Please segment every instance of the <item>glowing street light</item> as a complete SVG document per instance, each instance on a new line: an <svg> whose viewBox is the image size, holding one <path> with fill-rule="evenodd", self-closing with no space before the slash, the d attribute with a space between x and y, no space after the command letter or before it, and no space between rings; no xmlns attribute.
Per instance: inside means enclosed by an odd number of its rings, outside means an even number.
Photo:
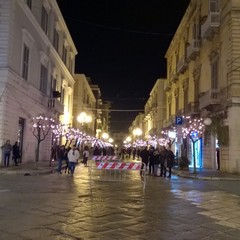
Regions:
<svg viewBox="0 0 240 240"><path fill-rule="evenodd" d="M92 117L85 112L81 112L77 118L77 121L82 124L86 123L90 123L92 121Z"/></svg>
<svg viewBox="0 0 240 240"><path fill-rule="evenodd" d="M142 130L139 128L135 128L133 131L133 135L138 137L142 135Z"/></svg>
<svg viewBox="0 0 240 240"><path fill-rule="evenodd" d="M105 141L106 140L109 138L109 134L104 132L102 135L102 137Z"/></svg>

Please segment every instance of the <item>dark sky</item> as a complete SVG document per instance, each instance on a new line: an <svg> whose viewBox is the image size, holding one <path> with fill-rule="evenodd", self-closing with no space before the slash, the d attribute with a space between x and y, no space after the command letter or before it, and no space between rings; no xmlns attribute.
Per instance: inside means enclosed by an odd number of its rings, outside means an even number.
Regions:
<svg viewBox="0 0 240 240"><path fill-rule="evenodd" d="M57 0L61 11L77 49L78 53L76 60L76 73L82 73L91 78L93 84L98 84L101 90L103 100L111 101L113 110L132 110L131 112L127 111L115 111L111 112L111 118L112 122L111 127L111 131L127 131L135 117L139 112L133 110L144 109L144 104L148 101L149 94L157 79L161 77L166 77L166 61L164 57L173 36L181 20L190 0L150 0L146 1L138 0Z"/></svg>

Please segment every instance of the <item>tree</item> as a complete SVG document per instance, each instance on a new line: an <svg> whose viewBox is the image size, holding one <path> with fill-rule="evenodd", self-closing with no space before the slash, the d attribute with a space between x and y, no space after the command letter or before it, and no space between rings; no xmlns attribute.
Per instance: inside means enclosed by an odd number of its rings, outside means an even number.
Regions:
<svg viewBox="0 0 240 240"><path fill-rule="evenodd" d="M194 169L194 173L196 173L196 160L195 145L198 140L202 138L203 132L204 134L205 128L204 120L203 118L193 117L186 117L185 125L182 129L183 136L184 138L189 137L193 144L193 157Z"/></svg>
<svg viewBox="0 0 240 240"><path fill-rule="evenodd" d="M33 134L36 138L37 140L37 144L36 148L35 157L36 169L37 167L37 163L39 159L39 157L40 143L45 140L45 139L49 133L55 126L55 120L52 118L45 117L40 115L41 116L34 117L32 118L33 126Z"/></svg>
<svg viewBox="0 0 240 240"><path fill-rule="evenodd" d="M163 144L160 145L165 145L171 148L173 144L175 141L176 136L174 135L176 135L176 131L175 127L171 127L173 126L167 128L163 128L161 134L162 132L162 138L160 140Z"/></svg>

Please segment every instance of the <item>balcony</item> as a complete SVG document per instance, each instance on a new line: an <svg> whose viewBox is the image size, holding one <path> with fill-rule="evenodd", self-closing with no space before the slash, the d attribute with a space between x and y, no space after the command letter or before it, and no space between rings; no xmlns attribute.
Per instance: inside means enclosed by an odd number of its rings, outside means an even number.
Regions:
<svg viewBox="0 0 240 240"><path fill-rule="evenodd" d="M199 103L194 102L190 102L184 107L184 111L185 115L192 116L190 115L195 115L199 113L198 104Z"/></svg>
<svg viewBox="0 0 240 240"><path fill-rule="evenodd" d="M207 39L212 38L216 32L217 32L220 25L220 12L209 12L209 13L206 20L201 27L201 35L202 39L206 38Z"/></svg>
<svg viewBox="0 0 240 240"><path fill-rule="evenodd" d="M188 67L188 64L184 55L177 63L177 72L180 73L184 73Z"/></svg>
<svg viewBox="0 0 240 240"><path fill-rule="evenodd" d="M217 89L212 89L208 91L203 93L204 94L200 97L199 98L199 109L205 109L210 110L215 106L220 104L220 91Z"/></svg>
<svg viewBox="0 0 240 240"><path fill-rule="evenodd" d="M62 103L58 100L55 98L49 98L48 103L48 108L53 110L60 114L63 114L64 112L64 107Z"/></svg>
<svg viewBox="0 0 240 240"><path fill-rule="evenodd" d="M200 49L200 42L201 44L200 40L193 39L190 44L187 48L187 59L189 60L193 60L199 55Z"/></svg>

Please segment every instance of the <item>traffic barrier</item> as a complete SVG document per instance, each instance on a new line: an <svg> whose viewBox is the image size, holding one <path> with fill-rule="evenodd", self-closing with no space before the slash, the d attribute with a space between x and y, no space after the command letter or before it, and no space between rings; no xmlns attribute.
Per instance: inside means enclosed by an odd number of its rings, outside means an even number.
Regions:
<svg viewBox="0 0 240 240"><path fill-rule="evenodd" d="M101 169L118 170L140 170L141 166L141 163L129 162L115 163L117 162L98 162L97 164L96 162L97 169Z"/></svg>
<svg viewBox="0 0 240 240"><path fill-rule="evenodd" d="M131 178L135 177L136 179L136 174L134 177L130 172L134 171L139 172L138 176L142 184L143 190L144 191L145 191L146 181L146 164L141 162L112 162L106 161L102 162L90 161L88 167L89 167L90 183L90 189L92 194L92 185L93 181L123 181L127 181L131 180Z"/></svg>
<svg viewBox="0 0 240 240"><path fill-rule="evenodd" d="M92 159L96 161L105 161L114 160L118 160L117 156L93 156L93 158Z"/></svg>

